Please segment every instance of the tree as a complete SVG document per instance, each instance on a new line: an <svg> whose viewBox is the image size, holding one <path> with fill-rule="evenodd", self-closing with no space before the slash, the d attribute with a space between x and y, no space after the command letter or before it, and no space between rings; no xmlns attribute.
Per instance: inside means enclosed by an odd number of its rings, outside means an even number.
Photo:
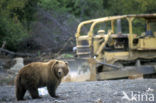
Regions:
<svg viewBox="0 0 156 103"><path fill-rule="evenodd" d="M7 48L15 50L16 49L16 45L21 41L21 39L27 36L28 32L27 26L23 25L27 22L32 19L32 14L31 14L33 10L34 9L30 8L35 6L30 4L34 4L35 1L38 1L36 0L32 0L34 1L28 0L0 0L0 16L1 14L0 21L0 46L4 40L5 41L7 42Z"/></svg>

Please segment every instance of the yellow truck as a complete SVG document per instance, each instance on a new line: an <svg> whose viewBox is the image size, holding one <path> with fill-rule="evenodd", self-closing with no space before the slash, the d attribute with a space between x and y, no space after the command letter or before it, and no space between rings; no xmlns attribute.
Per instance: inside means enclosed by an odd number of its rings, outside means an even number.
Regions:
<svg viewBox="0 0 156 103"><path fill-rule="evenodd" d="M143 75L143 76L155 74L156 72L155 66L156 64L156 14L137 14L135 15L130 15L114 16L106 17L95 19L84 21L79 24L75 35L76 39L76 52L77 58L85 59L89 62L90 70L90 80L96 80L113 79L128 78L129 76L138 75ZM90 27L88 32L86 35L82 34L81 35L82 27L87 25L91 26ZM127 28L127 32L122 32L122 30L117 30L118 28L121 29L121 27ZM101 24L106 25L106 26L98 28L97 29L98 25L103 25ZM136 28L145 28L143 29L138 29L143 31L137 31ZM120 27L119 28L120 25L124 25ZM137 33L134 32L135 29Z"/></svg>

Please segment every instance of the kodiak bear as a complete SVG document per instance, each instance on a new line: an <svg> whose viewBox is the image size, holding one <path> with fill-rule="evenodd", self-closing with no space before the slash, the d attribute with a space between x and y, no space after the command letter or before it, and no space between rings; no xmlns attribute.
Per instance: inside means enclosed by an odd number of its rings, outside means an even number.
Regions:
<svg viewBox="0 0 156 103"><path fill-rule="evenodd" d="M40 87L47 86L48 92L52 97L59 97L57 96L56 96L55 92L57 88L60 83L62 78L67 75L69 71L67 63L63 61L57 60L54 59L47 62L34 62L27 65L22 68L17 75L15 80L16 90L16 99L19 100L23 100L23 98L26 92L26 90L28 90L30 94L33 99L38 98L40 98L38 91L39 86Z"/></svg>

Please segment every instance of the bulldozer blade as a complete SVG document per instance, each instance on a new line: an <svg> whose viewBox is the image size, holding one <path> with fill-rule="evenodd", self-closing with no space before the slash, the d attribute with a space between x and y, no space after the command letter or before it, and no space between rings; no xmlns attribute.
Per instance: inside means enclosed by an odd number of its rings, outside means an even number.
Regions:
<svg viewBox="0 0 156 103"><path fill-rule="evenodd" d="M156 71L154 67L152 66L142 66L138 67L134 66L129 66L131 67L126 67L121 70L117 70L105 72L102 72L98 74L97 75L98 80L114 79L124 78L128 78L126 77L139 74L143 74L143 75L156 73Z"/></svg>
<svg viewBox="0 0 156 103"><path fill-rule="evenodd" d="M70 78L70 81L78 82L81 81L85 81L89 80L90 76L90 68L88 62L88 60L86 59L81 59L76 58L72 59L66 60L68 62L70 70L69 73L70 77L67 78Z"/></svg>

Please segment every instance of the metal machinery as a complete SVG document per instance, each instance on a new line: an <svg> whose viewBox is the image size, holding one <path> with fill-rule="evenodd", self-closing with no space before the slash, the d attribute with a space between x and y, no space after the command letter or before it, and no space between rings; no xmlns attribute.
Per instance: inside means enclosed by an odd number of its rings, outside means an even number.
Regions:
<svg viewBox="0 0 156 103"><path fill-rule="evenodd" d="M156 25L154 26L154 22L156 24L156 14L141 14L137 15L132 15L114 16L95 19L90 20L82 22L78 25L77 31L75 35L76 37L76 46L77 48L76 53L78 58L86 59L89 61L90 69L90 80L96 80L113 79L126 78L132 75L135 75L139 74L143 75L147 75L155 73L156 69L155 70L156 60L156 28L154 29L153 29ZM127 26L128 32L126 33L119 32L115 32L118 27L114 24L119 20L127 22ZM135 20L141 20L145 23L144 28L146 29L139 34L135 34L133 31L136 27L134 26L142 26L140 25L135 25L134 19ZM95 32L95 26L103 23L110 23L110 28L109 26L107 30L99 30L97 34L93 33ZM87 35L82 35L80 34L82 27L86 25L86 24L90 24L90 26L89 31Z"/></svg>

